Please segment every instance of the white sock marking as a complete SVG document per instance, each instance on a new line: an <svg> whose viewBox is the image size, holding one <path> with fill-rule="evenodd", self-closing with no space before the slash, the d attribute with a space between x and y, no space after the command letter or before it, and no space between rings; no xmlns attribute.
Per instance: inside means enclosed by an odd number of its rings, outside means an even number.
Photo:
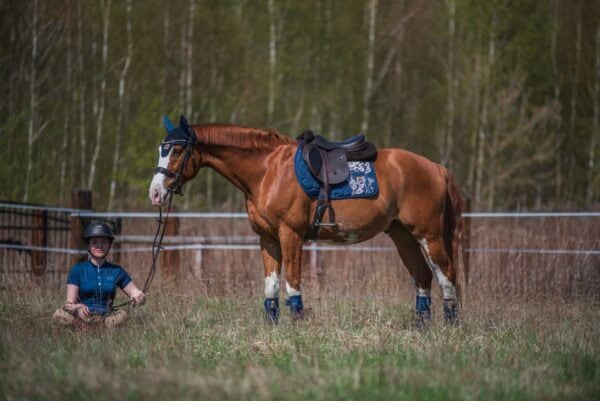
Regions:
<svg viewBox="0 0 600 401"><path fill-rule="evenodd" d="M420 297L431 297L431 293L430 290L425 289L415 286L416 291L416 295Z"/></svg>
<svg viewBox="0 0 600 401"><path fill-rule="evenodd" d="M280 284L279 281L279 276L274 270L270 275L265 278L265 298L275 298L279 297Z"/></svg>
<svg viewBox="0 0 600 401"><path fill-rule="evenodd" d="M421 246L428 265L436 277L443 294L443 298L446 299L456 300L456 291L454 286L447 278L443 273L438 265L434 263L431 257L429 252L427 240L422 239L418 241L421 245Z"/></svg>
<svg viewBox="0 0 600 401"><path fill-rule="evenodd" d="M299 295L301 294L300 291L301 290L297 290L291 287L287 281L286 282L286 290L288 297Z"/></svg>

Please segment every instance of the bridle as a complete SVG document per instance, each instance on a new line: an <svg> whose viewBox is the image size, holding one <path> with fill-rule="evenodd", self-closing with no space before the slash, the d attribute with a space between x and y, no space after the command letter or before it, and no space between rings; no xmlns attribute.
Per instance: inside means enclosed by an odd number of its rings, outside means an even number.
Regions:
<svg viewBox="0 0 600 401"><path fill-rule="evenodd" d="M185 146L185 151L181 165L176 173L170 171L166 168L160 166L155 168L155 173L160 173L175 180L166 190L172 194L183 195L182 188L182 174L189 159L192 158L192 162L195 166L197 164L193 155L193 148L197 143L197 137L189 127L185 127L187 128L185 139L175 139L167 141L166 139L161 142L161 149L167 149L172 146L177 145Z"/></svg>

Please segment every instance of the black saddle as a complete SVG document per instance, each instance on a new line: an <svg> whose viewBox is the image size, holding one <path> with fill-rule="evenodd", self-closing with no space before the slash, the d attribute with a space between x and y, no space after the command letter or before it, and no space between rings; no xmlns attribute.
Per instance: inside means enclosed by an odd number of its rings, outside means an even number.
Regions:
<svg viewBox="0 0 600 401"><path fill-rule="evenodd" d="M305 130L297 139L301 141L303 158L308 166L311 172L317 180L324 184L335 184L343 182L348 178L349 174L348 161L370 161L375 159L377 152L375 145L370 142L367 142L364 134L358 134L350 138L340 142L332 142L319 135L315 135L313 131Z"/></svg>
<svg viewBox="0 0 600 401"><path fill-rule="evenodd" d="M359 134L340 142L332 142L319 135L315 135L313 131L307 129L297 138L301 143L303 158L312 174L321 184L321 192L311 227L306 239L316 239L319 227L323 225L336 226L335 219L335 214L329 199L330 185L341 183L347 180L350 174L348 161L371 161L376 158L377 150L373 143L367 142L364 134ZM328 207L330 223L326 224L321 223L324 212Z"/></svg>

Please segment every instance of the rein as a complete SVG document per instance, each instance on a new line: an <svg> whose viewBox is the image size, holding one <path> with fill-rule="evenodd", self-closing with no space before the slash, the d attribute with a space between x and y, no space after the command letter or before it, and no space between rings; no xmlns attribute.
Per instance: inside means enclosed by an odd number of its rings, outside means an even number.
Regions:
<svg viewBox="0 0 600 401"><path fill-rule="evenodd" d="M181 164L176 174L170 171L166 168L162 167L156 167L155 172L174 179L173 184L169 186L167 190L168 202L166 216L164 220L162 218L162 207L159 206L159 216L157 230L154 237L152 248L152 264L143 287L142 292L146 294L154 278L156 271L159 253L161 249L167 222L171 208L174 194L183 195L182 188L182 175L188 161L191 157L193 165L197 165L193 153L193 148L198 142L196 135L182 116L182 120L181 124L186 135L183 139L177 138L169 140L169 135L161 144L162 150L166 146L181 145L185 145L185 153ZM165 124L170 135L175 130L166 116ZM130 300L111 308L114 310L129 304L133 301Z"/></svg>
<svg viewBox="0 0 600 401"><path fill-rule="evenodd" d="M156 271L159 253L162 248L162 244L166 227L166 224L171 210L173 195L175 192L172 190L168 190L168 203L166 215L164 221L162 218L162 207L159 206L159 216L157 228L153 241L152 250L152 263L143 287L142 292L146 294L154 278ZM131 299L130 300L112 307L113 310L120 308L133 302Z"/></svg>

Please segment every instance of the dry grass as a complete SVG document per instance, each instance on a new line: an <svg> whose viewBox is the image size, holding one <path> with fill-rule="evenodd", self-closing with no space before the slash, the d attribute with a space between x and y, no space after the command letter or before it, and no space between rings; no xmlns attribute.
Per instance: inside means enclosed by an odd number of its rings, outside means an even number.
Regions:
<svg viewBox="0 0 600 401"><path fill-rule="evenodd" d="M275 327L264 324L258 298L226 297L202 297L190 292L157 291L143 309L135 309L126 327L116 331L72 332L52 326L50 312L61 300L62 294L54 290L37 289L34 294L0 292L0 390L3 399L67 400L72 399L202 399L221 400L254 399L258 400L385 399L413 400L494 399L504 400L593 399L600 390L600 304L572 303L483 304L463 315L463 324L458 328L448 328L436 319L428 329L419 331L412 327L412 305L398 300L338 297L316 298L309 301L310 312L306 321L293 323L284 311L281 324Z"/></svg>
<svg viewBox="0 0 600 401"><path fill-rule="evenodd" d="M2 399L68 400L103 399L319 400L323 399L500 400L597 399L600 389L600 257L596 255L566 255L472 254L471 282L460 328L446 328L441 322L441 305L434 292L434 322L427 331L412 328L414 295L409 278L396 253L321 252L315 269L309 266L307 253L303 272L305 303L309 311L307 321L294 324L284 310L281 324L275 328L264 323L261 308L263 277L259 251L243 251L181 251L178 279L159 275L151 289L148 306L134 310L129 324L116 332L76 333L53 327L50 315L64 300L64 279L68 265L54 265L55 274L45 280L33 280L25 274L7 274L6 270L28 270L28 265L3 266L0 300L0 392ZM547 219L542 222L480 221L472 227L471 248L505 248L588 249L596 247L600 226L589 220L581 221ZM252 235L245 220L221 222L184 222L179 235ZM148 254L125 254L120 261L141 284L149 266ZM150 222L125 225L127 234L148 234L153 230ZM382 235L367 244L391 246L391 242Z"/></svg>

